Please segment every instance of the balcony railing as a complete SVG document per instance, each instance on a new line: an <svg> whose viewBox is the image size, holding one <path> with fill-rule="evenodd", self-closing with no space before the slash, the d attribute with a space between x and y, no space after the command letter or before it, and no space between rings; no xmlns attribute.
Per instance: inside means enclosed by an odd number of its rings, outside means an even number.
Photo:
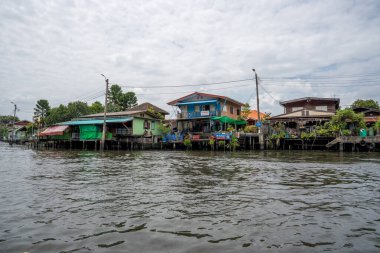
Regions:
<svg viewBox="0 0 380 253"><path fill-rule="evenodd" d="M214 116L218 116L220 115L220 111L215 110L213 111L209 111L191 112L184 112L177 114L177 118L180 119L185 119L200 118L205 117L205 118Z"/></svg>

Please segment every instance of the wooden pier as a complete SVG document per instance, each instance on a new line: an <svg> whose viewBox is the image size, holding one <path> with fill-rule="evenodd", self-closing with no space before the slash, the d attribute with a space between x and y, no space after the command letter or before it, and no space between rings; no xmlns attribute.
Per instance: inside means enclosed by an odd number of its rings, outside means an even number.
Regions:
<svg viewBox="0 0 380 253"><path fill-rule="evenodd" d="M380 150L380 137L379 135L377 136L368 136L364 137L356 136L344 136L338 137L327 144L326 145L327 148L331 148L336 147L338 146L340 151L364 151L366 150L371 151Z"/></svg>

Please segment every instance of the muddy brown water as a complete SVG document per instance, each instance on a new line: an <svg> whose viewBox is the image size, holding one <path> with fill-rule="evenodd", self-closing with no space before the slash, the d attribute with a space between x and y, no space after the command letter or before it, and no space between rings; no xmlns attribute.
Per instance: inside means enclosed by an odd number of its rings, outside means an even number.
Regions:
<svg viewBox="0 0 380 253"><path fill-rule="evenodd" d="M285 152L279 151L230 153L155 151L97 153L88 151L46 150L37 151L0 143L0 252L208 252L380 252L380 153L303 152Z"/></svg>

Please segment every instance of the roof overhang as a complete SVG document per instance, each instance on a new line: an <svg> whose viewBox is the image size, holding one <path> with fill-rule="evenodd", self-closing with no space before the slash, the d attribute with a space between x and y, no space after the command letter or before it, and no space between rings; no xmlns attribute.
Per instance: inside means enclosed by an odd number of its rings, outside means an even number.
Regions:
<svg viewBox="0 0 380 253"><path fill-rule="evenodd" d="M205 100L201 101L197 101L185 102L176 103L175 105L186 105L201 104L215 103L218 101L216 100Z"/></svg>
<svg viewBox="0 0 380 253"><path fill-rule="evenodd" d="M79 120L63 122L58 124L59 125L64 125L68 126L73 125L100 125L104 123L104 120L102 119L93 119L89 120ZM128 122L133 120L133 117L129 117L125 118L116 118L106 119L106 123L123 123Z"/></svg>
<svg viewBox="0 0 380 253"><path fill-rule="evenodd" d="M70 127L68 126L58 125L60 126L53 126L49 127L40 133L39 136L56 136L63 135L65 131Z"/></svg>

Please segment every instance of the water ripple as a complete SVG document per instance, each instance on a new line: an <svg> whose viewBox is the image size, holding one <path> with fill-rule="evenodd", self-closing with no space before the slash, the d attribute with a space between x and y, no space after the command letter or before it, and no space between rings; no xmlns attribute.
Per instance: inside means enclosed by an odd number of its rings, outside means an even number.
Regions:
<svg viewBox="0 0 380 253"><path fill-rule="evenodd" d="M123 152L98 153L85 151L34 151L0 144L0 218L0 248L5 252L106 252L221 252L318 252L322 251L343 252L377 252L380 246L380 196L380 157L376 154L316 152L252 152L228 153L152 151L127 153Z"/></svg>

